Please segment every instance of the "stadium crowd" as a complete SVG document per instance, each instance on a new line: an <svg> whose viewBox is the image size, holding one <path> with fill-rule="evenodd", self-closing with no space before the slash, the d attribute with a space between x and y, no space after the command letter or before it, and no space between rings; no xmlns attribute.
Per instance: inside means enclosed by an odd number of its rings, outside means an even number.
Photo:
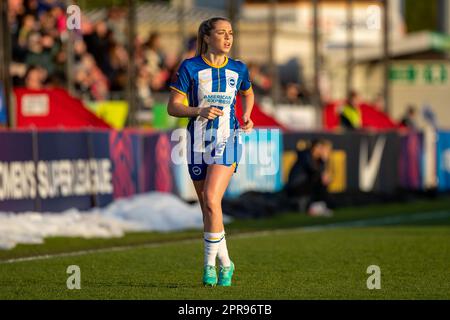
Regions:
<svg viewBox="0 0 450 320"><path fill-rule="evenodd" d="M74 32L74 39L70 39L66 26L66 7L64 1L58 0L9 0L9 17L12 40L12 69L13 85L37 90L52 87L66 87L68 81L67 76L68 40L73 42L73 65L70 73L72 77L77 95L84 100L92 101L114 99L125 99L127 80L128 53L123 29L120 31L120 21L125 21L126 11L122 9L112 8L108 10L107 18L103 21L93 22L86 16L82 14L81 30ZM140 102L143 107L152 107L152 92L169 91L169 84L181 60L195 55L196 43L195 36L191 37L185 45L186 51L179 55L164 51L161 42L161 36L157 33L150 33L145 40L136 36L135 45L136 86ZM272 84L267 72L256 63L249 63L249 69L256 94L268 94Z"/></svg>
<svg viewBox="0 0 450 320"><path fill-rule="evenodd" d="M50 86L64 86L67 82L67 46L69 38L66 26L65 7L63 1L53 0L12 0L10 7L10 21L12 37L13 57L13 85L18 86L25 86L31 89L40 89ZM81 29L74 33L73 46L74 63L71 72L77 93L85 100L101 100L117 98L124 98L125 90L127 83L127 68L129 57L124 43L119 42L116 38L120 33L115 30L116 26L114 22L126 13L120 10L112 10L108 14L108 20L92 23L86 16L82 16L82 22ZM136 56L135 56L138 92L144 104L150 104L151 90L162 90L167 89L169 80L177 65L178 61L166 59L161 49L158 34L151 34L146 42L136 39Z"/></svg>

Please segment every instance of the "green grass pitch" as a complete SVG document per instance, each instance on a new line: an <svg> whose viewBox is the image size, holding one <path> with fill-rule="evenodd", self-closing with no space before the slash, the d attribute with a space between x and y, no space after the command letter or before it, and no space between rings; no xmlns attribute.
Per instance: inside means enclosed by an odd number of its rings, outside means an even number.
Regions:
<svg viewBox="0 0 450 320"><path fill-rule="evenodd" d="M229 252L236 266L233 286L228 288L206 288L201 285L203 250L200 230L169 233L131 233L122 238L106 239L51 238L41 245L20 245L11 251L0 251L0 299L450 299L450 197L435 200L339 209L333 218L312 218L301 214L291 213L259 220L239 220L227 225ZM65 284L69 276L66 272L68 265L78 265L81 270L81 290L69 290ZM369 290L366 284L368 276L367 267L375 264L381 268L381 289ZM45 259L17 261L16 259L48 255ZM51 256L76 252L73 256Z"/></svg>

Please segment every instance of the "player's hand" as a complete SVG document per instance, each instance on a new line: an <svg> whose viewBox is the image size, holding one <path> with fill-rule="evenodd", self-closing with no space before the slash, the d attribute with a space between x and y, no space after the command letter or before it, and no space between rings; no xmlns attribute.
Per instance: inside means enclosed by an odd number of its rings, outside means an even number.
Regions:
<svg viewBox="0 0 450 320"><path fill-rule="evenodd" d="M224 114L223 111L217 108L213 107L208 107L204 108L201 108L199 115L204 118L210 120L212 120L219 116L221 116Z"/></svg>
<svg viewBox="0 0 450 320"><path fill-rule="evenodd" d="M251 129L252 131L254 125L252 120L251 120L249 116L243 115L242 119L244 124L242 127L242 130L244 130L244 132L251 132Z"/></svg>

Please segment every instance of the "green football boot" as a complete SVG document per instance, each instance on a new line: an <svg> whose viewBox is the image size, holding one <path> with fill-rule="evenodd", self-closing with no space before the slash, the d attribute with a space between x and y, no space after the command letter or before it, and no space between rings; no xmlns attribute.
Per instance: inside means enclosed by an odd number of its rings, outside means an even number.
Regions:
<svg viewBox="0 0 450 320"><path fill-rule="evenodd" d="M214 266L213 266L208 265L204 266L203 278L203 282L204 286L214 286L217 284L217 280L216 267Z"/></svg>
<svg viewBox="0 0 450 320"><path fill-rule="evenodd" d="M229 267L225 267L221 266L220 268L219 275L218 286L231 286L232 278L235 268L234 264L231 260L231 263Z"/></svg>

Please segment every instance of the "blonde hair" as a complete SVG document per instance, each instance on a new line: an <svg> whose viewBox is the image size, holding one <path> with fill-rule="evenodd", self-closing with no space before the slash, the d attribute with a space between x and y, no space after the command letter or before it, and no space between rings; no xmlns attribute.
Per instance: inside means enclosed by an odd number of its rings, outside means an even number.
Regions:
<svg viewBox="0 0 450 320"><path fill-rule="evenodd" d="M231 21L227 18L223 17L214 17L209 19L202 22L199 27L198 31L196 56L198 56L204 54L208 50L208 46L204 39L205 34L206 35L210 36L211 32L214 28L217 21L226 21L230 23L231 25Z"/></svg>

